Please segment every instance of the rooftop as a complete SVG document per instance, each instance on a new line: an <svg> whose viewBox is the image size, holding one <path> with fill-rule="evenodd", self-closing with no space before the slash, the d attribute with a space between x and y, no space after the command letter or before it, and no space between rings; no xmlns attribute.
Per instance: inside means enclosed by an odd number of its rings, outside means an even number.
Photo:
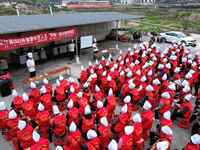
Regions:
<svg viewBox="0 0 200 150"><path fill-rule="evenodd" d="M119 20L121 20L142 19L144 17L140 16L131 15L115 12L76 12L72 13L62 14L54 14L53 16L49 14L37 15L31 15L11 16L0 16L0 34L16 33L41 30L57 28L62 27L66 27L82 25L100 23L105 22L109 22Z"/></svg>

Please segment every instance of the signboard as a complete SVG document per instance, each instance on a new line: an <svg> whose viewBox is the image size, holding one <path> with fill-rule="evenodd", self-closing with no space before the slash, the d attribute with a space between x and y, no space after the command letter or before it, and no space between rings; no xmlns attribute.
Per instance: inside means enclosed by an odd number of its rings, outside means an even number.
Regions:
<svg viewBox="0 0 200 150"><path fill-rule="evenodd" d="M80 38L81 46L80 45L81 49L86 48L92 47L93 43L93 36L83 36Z"/></svg>
<svg viewBox="0 0 200 150"><path fill-rule="evenodd" d="M72 39L76 37L77 31L75 28L70 28L72 29L61 29L50 31L33 32L29 33L22 34L19 36L14 35L6 36L0 36L0 52L15 49L25 47L38 46L36 45L46 44L50 42L63 40L66 39Z"/></svg>

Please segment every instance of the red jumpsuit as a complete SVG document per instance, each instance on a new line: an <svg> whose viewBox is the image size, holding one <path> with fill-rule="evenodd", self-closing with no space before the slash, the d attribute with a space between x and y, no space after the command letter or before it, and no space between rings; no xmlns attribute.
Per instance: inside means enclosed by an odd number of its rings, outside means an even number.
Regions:
<svg viewBox="0 0 200 150"><path fill-rule="evenodd" d="M14 108L18 113L22 108L23 100L21 96L17 96L13 98L12 103Z"/></svg>
<svg viewBox="0 0 200 150"><path fill-rule="evenodd" d="M110 120L111 119L116 106L116 97L114 96L107 96L107 106L108 116L108 120Z"/></svg>
<svg viewBox="0 0 200 150"><path fill-rule="evenodd" d="M142 137L143 133L142 123L133 123L134 130L133 135L132 133L134 143L135 143L140 140L143 136Z"/></svg>
<svg viewBox="0 0 200 150"><path fill-rule="evenodd" d="M118 149L121 150L132 150L133 146L133 140L132 135L124 135L120 138L119 142L118 146L119 145Z"/></svg>
<svg viewBox="0 0 200 150"><path fill-rule="evenodd" d="M78 130L74 131L76 132L71 132L67 135L66 144L67 142L67 147L72 150L81 150L82 141L81 132Z"/></svg>
<svg viewBox="0 0 200 150"><path fill-rule="evenodd" d="M39 89L35 88L33 90L32 88L29 94L30 99L33 99L34 104L37 104L39 100L40 96L40 93Z"/></svg>
<svg viewBox="0 0 200 150"><path fill-rule="evenodd" d="M2 110L4 111L0 111L0 130L7 128L6 127L6 123L8 119L8 115L9 111L7 110Z"/></svg>
<svg viewBox="0 0 200 150"><path fill-rule="evenodd" d="M199 144L195 144L189 143L184 147L184 150L199 150L200 149L200 145Z"/></svg>
<svg viewBox="0 0 200 150"><path fill-rule="evenodd" d="M119 136L123 134L124 128L126 124L130 121L130 114L128 113L124 113L120 114L117 122L114 127L114 130Z"/></svg>
<svg viewBox="0 0 200 150"><path fill-rule="evenodd" d="M22 130L17 131L17 138L19 141L22 148L25 149L29 147L34 144L34 142L32 138L32 135L33 129L31 125L28 125Z"/></svg>
<svg viewBox="0 0 200 150"><path fill-rule="evenodd" d="M148 111L143 111L141 114L142 120L143 134L144 139L148 138L149 136L149 131L150 131L152 127L154 114L153 113L151 110L146 110Z"/></svg>
<svg viewBox="0 0 200 150"><path fill-rule="evenodd" d="M108 117L108 112L106 108L105 107L101 107L103 108L98 109L96 113L96 116L97 120L100 120L100 118L105 117L103 116Z"/></svg>
<svg viewBox="0 0 200 150"><path fill-rule="evenodd" d="M59 114L55 116L52 118L51 126L53 127L53 132L55 136L63 136L65 134L66 130L66 119L64 114Z"/></svg>
<svg viewBox="0 0 200 150"><path fill-rule="evenodd" d="M36 115L36 110L34 106L34 102L31 100L26 101L28 102L24 102L22 106L24 115L27 117L29 117L33 119Z"/></svg>
<svg viewBox="0 0 200 150"><path fill-rule="evenodd" d="M88 130L93 129L94 129L94 123L95 119L93 115L92 114L92 118L90 119L85 118L85 116L82 117L82 123L81 128L83 133L87 133Z"/></svg>
<svg viewBox="0 0 200 150"><path fill-rule="evenodd" d="M91 140L87 142L86 143L88 150L100 150L100 141L98 137L96 138Z"/></svg>
<svg viewBox="0 0 200 150"><path fill-rule="evenodd" d="M36 116L35 120L39 127L41 136L47 138L48 136L48 129L50 125L50 115L48 111L46 110L47 111L38 112Z"/></svg>
<svg viewBox="0 0 200 150"><path fill-rule="evenodd" d="M6 123L6 130L7 128L6 136L7 141L8 140L12 140L12 139L17 137L18 124L19 118L14 118L16 119L8 119Z"/></svg>
<svg viewBox="0 0 200 150"><path fill-rule="evenodd" d="M112 135L112 133L110 129L110 126L106 127L105 126L100 124L98 127L98 130L97 128L99 135L99 137L102 149L105 150L106 150L107 147L110 141L110 139Z"/></svg>
<svg viewBox="0 0 200 150"><path fill-rule="evenodd" d="M52 98L50 94L45 94L40 97L40 102L46 107L44 108L50 112L52 111L52 102L51 98Z"/></svg>
<svg viewBox="0 0 200 150"><path fill-rule="evenodd" d="M79 124L79 110L75 107L72 108L68 110L67 119L67 120L69 126L73 120L75 122L75 124Z"/></svg>
<svg viewBox="0 0 200 150"><path fill-rule="evenodd" d="M32 145L31 144L30 150L49 150L50 149L48 140L43 138L39 138L41 139L36 143Z"/></svg>

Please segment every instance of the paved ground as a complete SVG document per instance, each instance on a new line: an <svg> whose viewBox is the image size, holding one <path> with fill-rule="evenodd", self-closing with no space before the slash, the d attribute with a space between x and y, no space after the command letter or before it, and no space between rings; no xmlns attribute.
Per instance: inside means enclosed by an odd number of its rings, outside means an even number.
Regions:
<svg viewBox="0 0 200 150"><path fill-rule="evenodd" d="M72 76L75 78L79 77L81 64L82 65L87 66L89 60L92 60L92 54L90 49L86 50L81 51L80 64L75 64L75 60L71 61L67 58L57 59L56 60L47 62L37 67L38 73L44 72L47 70L60 66L67 63L71 65L72 71ZM186 143L189 139L191 133L187 130L180 129L175 126L174 131L174 140L172 146L174 150L175 148L180 150ZM24 87L21 81L26 77L28 77L28 73L23 68L16 71L12 72L15 81L17 92L22 93L24 89ZM12 150L11 145L0 136L0 149L3 150ZM99 49L103 49L115 47L115 42L111 41L110 41L103 43L99 44ZM124 51L125 51L130 47L134 47L132 46L138 43L119 43L119 48ZM10 105L11 97L12 96L8 96L8 97L1 98L0 101L6 101L8 106ZM197 46L196 48L192 48L192 53L200 52L200 44L199 42ZM162 48L161 49L165 48L170 44L158 44L157 42L157 45ZM200 36L194 34L193 37L194 37L199 41L200 41ZM146 37L142 39L146 41L149 39Z"/></svg>

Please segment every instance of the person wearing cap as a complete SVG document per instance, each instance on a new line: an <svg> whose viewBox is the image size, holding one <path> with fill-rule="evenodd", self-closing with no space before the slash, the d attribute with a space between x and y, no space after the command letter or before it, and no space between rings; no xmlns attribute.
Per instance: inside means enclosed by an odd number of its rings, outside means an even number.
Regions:
<svg viewBox="0 0 200 150"><path fill-rule="evenodd" d="M30 84L29 98L32 99L35 104L39 101L40 95L40 90L36 87L36 83L32 82Z"/></svg>
<svg viewBox="0 0 200 150"><path fill-rule="evenodd" d="M134 131L134 127L132 126L125 126L124 129L124 134L120 137L118 145L118 149L121 150L132 150L133 148L133 141L134 143L133 139L133 135L132 135Z"/></svg>
<svg viewBox="0 0 200 150"><path fill-rule="evenodd" d="M91 111L91 109L89 105L86 105L85 109L84 107L84 116L82 116L81 125L81 130L83 134L86 134L87 133L89 129L94 129L95 122L95 118Z"/></svg>
<svg viewBox="0 0 200 150"><path fill-rule="evenodd" d="M170 94L168 93L170 92L164 92L161 94L161 98L159 100L159 112L161 116L162 116L164 112L171 110L172 106L173 105L171 105L173 100L172 99Z"/></svg>
<svg viewBox="0 0 200 150"><path fill-rule="evenodd" d="M106 107L104 107L104 103L101 101L97 101L97 105L96 118L97 120L101 120L99 119L103 117L108 117L108 111Z"/></svg>
<svg viewBox="0 0 200 150"><path fill-rule="evenodd" d="M149 101L145 101L145 102L143 106L143 111L141 113L142 122L143 134L143 138L146 139L149 137L149 134L153 124L153 120L154 116L152 109L151 111L152 106L150 102Z"/></svg>
<svg viewBox="0 0 200 150"><path fill-rule="evenodd" d="M82 84L86 82L88 78L89 74L87 71L87 69L84 69L84 66L81 66L80 80L80 84Z"/></svg>
<svg viewBox="0 0 200 150"><path fill-rule="evenodd" d="M113 123L113 129L114 133L118 136L121 136L123 134L123 130L127 123L129 123L131 115L130 114L128 111L128 107L126 103L125 105L121 107L121 112L117 117L117 121L114 125Z"/></svg>
<svg viewBox="0 0 200 150"><path fill-rule="evenodd" d="M108 94L108 96L106 98L106 104L107 102L106 108L108 112L108 120L110 120L112 118L114 110L115 110L116 104L116 98L113 94L113 91L110 87Z"/></svg>
<svg viewBox="0 0 200 150"><path fill-rule="evenodd" d="M37 115L36 113L35 121L37 125L39 128L40 133L43 138L48 138L48 129L50 126L50 114L48 110L45 110L45 106L41 103L39 103L37 107Z"/></svg>
<svg viewBox="0 0 200 150"><path fill-rule="evenodd" d="M6 131L5 136L6 140L11 141L14 143L15 142L16 142L17 133L18 129L17 126L18 128L18 124L19 118L16 112L12 109L12 110L9 111L8 116L8 120L6 122Z"/></svg>
<svg viewBox="0 0 200 150"><path fill-rule="evenodd" d="M104 98L104 94L98 85L95 85L95 89L93 93L93 97L96 103L97 102L99 100L105 99ZM95 104L93 105L97 106L95 102Z"/></svg>
<svg viewBox="0 0 200 150"><path fill-rule="evenodd" d="M64 79L61 80L57 82L60 82L60 85L57 85L55 91L54 96L55 94L55 100L58 102L64 102L66 98L66 96L67 84L66 86L64 81L68 82ZM61 83L62 81L62 85Z"/></svg>
<svg viewBox="0 0 200 150"><path fill-rule="evenodd" d="M30 150L42 150L40 149L45 150L49 150L50 148L48 139L40 137L40 134L35 131L33 131L32 136L32 138L34 142L35 143L31 145Z"/></svg>
<svg viewBox="0 0 200 150"><path fill-rule="evenodd" d="M107 89L111 89L110 88L114 91L112 92L115 93L117 92L117 86L115 81L113 77L112 79L112 75L109 73L107 77Z"/></svg>
<svg viewBox="0 0 200 150"><path fill-rule="evenodd" d="M97 129L101 145L101 149L106 149L106 148L110 141L110 139L112 135L111 128L110 128L111 126L108 121L106 117L101 117L103 118L100 118Z"/></svg>
<svg viewBox="0 0 200 150"><path fill-rule="evenodd" d="M13 89L12 92L12 99L13 97L12 101L11 106L16 112L20 112L22 109L23 99L21 95L20 97L15 89Z"/></svg>
<svg viewBox="0 0 200 150"><path fill-rule="evenodd" d="M33 54L34 53L30 52L28 53L27 54L27 58L26 65L28 70L30 74L30 76L31 78L36 76L35 62L33 58Z"/></svg>
<svg viewBox="0 0 200 150"><path fill-rule="evenodd" d="M169 111L165 111L167 112L164 112L162 117L160 119L160 126L169 126L171 129L173 127L173 123L171 119L171 112Z"/></svg>
<svg viewBox="0 0 200 150"><path fill-rule="evenodd" d="M53 105L53 115L50 121L50 125L52 129L52 132L55 137L60 137L60 138L64 136L66 132L66 120L65 115L61 113L57 105Z"/></svg>
<svg viewBox="0 0 200 150"><path fill-rule="evenodd" d="M19 120L18 123L18 125L17 138L20 144L20 146L24 149L28 148L32 145L33 145L34 142L32 138L33 128L30 124L23 120Z"/></svg>
<svg viewBox="0 0 200 150"><path fill-rule="evenodd" d="M84 115L84 108L87 107L85 106L89 104L89 98L86 97L88 96L85 96L83 92L78 92L77 95L77 99L79 99L77 102L78 107L80 115Z"/></svg>
<svg viewBox="0 0 200 150"><path fill-rule="evenodd" d="M45 109L45 110L49 110L47 111L52 112L52 98L51 94L47 93L46 87L45 86L41 86L43 87L40 89L41 96L40 97L40 102L44 105Z"/></svg>
<svg viewBox="0 0 200 150"><path fill-rule="evenodd" d="M66 139L66 148L67 146L69 150L71 149L72 150L81 150L81 146L83 142L82 136L81 133L77 127L75 123L75 122L72 121L70 125L69 126L69 132Z"/></svg>
<svg viewBox="0 0 200 150"><path fill-rule="evenodd" d="M200 148L200 134L195 134L191 136L190 141L189 143L185 145L184 150L199 150Z"/></svg>
<svg viewBox="0 0 200 150"><path fill-rule="evenodd" d="M108 145L108 150L118 150L118 142L117 144L116 140L112 139Z"/></svg>
<svg viewBox="0 0 200 150"><path fill-rule="evenodd" d="M164 125L166 126L162 126L161 129L159 136L160 139L165 139L169 141L169 143L172 143L173 137L173 133L172 129L168 126Z"/></svg>
<svg viewBox="0 0 200 150"><path fill-rule="evenodd" d="M68 102L67 107L68 110L67 115L67 124L70 125L72 121L76 124L78 125L79 123L79 112L78 108L74 106L73 100L70 99Z"/></svg>
<svg viewBox="0 0 200 150"><path fill-rule="evenodd" d="M4 130L6 127L6 122L8 119L8 115L9 111L6 107L5 102L0 102L0 131Z"/></svg>
<svg viewBox="0 0 200 150"><path fill-rule="evenodd" d="M43 85L44 85L46 89L46 93L50 94L51 96L53 92L53 86L52 85L47 78L44 78L43 81Z"/></svg>
<svg viewBox="0 0 200 150"><path fill-rule="evenodd" d="M31 120L31 118L34 118L36 114L35 103L34 104L33 100L31 100L27 94L28 93L23 93L22 97L24 102L23 101L22 109L24 118L25 117L29 120Z"/></svg>
<svg viewBox="0 0 200 150"><path fill-rule="evenodd" d="M93 149L97 150L100 150L100 140L98 136L97 135L96 131L91 129L89 131L88 129L87 135L87 139L85 143L83 144L82 149L83 150L95 150Z"/></svg>

